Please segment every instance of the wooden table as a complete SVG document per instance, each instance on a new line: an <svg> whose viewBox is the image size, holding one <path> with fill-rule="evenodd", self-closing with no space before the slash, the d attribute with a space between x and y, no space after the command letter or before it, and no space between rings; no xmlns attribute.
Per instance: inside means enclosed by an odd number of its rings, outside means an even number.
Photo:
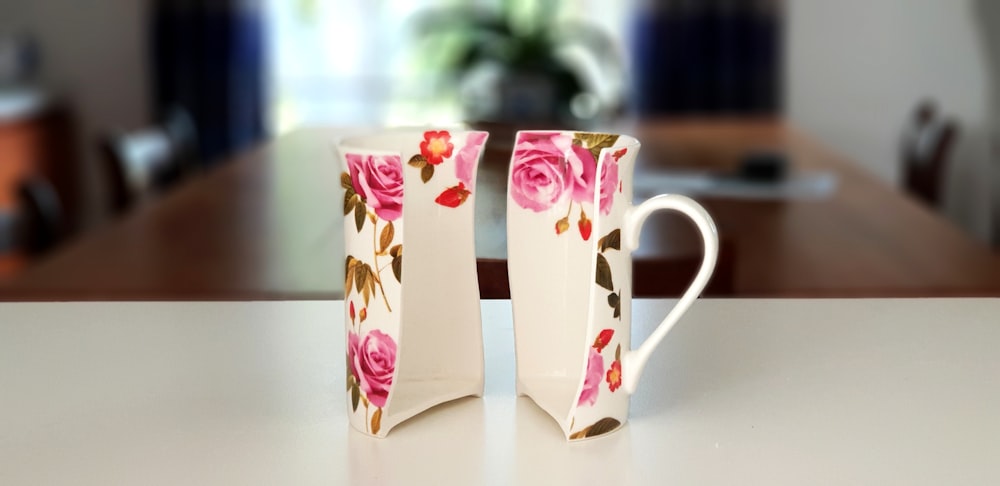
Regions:
<svg viewBox="0 0 1000 486"><path fill-rule="evenodd" d="M463 399L436 407L394 428L385 439L373 439L349 429L346 415L343 304L335 301L261 302L57 303L0 304L0 484L148 485L253 484L310 485L517 484L521 485L740 484L795 485L893 484L910 485L1000 485L1000 367L999 299L706 299L697 303L653 354L632 401L630 419L622 429L594 440L567 444L555 422L528 399L516 396L510 301L483 301L486 389L483 399ZM635 336L648 335L672 301L642 299L634 303Z"/></svg>
<svg viewBox="0 0 1000 486"><path fill-rule="evenodd" d="M342 297L343 272L341 192L333 144L346 130L317 128L297 131L246 153L115 222L73 241L10 284L0 287L0 300L142 299L326 299ZM831 198L819 200L754 201L701 198L718 223L725 250L722 283L708 293L748 296L887 296L1000 295L1000 263L995 255L934 212L893 190L851 162L826 149L780 121L649 122L627 129L644 140L645 170L657 170L657 165L716 166L730 164L750 148L773 148L787 153L796 170L820 169L834 172L840 181ZM640 294L670 295L686 283L694 268L676 262L697 262L699 246L693 227L678 217L662 215L645 229L636 259L636 287ZM502 282L505 251L504 189L509 148L490 154L480 169L477 205L477 251L486 284ZM647 290L663 280L665 287Z"/></svg>

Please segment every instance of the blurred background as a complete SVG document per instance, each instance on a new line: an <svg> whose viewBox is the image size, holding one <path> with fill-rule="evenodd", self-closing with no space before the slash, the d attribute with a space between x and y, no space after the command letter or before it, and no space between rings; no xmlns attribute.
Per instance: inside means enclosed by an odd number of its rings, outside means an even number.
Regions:
<svg viewBox="0 0 1000 486"><path fill-rule="evenodd" d="M889 187L905 193L922 184L935 194L916 195L963 232L985 246L1000 246L1000 5L991 0L659 0L610 2L593 0L407 0L0 0L0 228L14 225L19 206L62 207L60 229L72 239L116 220L128 206L130 195L119 187L167 185L178 168L199 170L225 163L235 155L307 126L470 122L486 127L559 125L595 129L626 120L780 118L853 162ZM107 162L117 156L160 152L183 140L179 165L139 178ZM906 165L921 157L943 165L924 181L910 181ZM15 236L7 236L0 248L13 248Z"/></svg>

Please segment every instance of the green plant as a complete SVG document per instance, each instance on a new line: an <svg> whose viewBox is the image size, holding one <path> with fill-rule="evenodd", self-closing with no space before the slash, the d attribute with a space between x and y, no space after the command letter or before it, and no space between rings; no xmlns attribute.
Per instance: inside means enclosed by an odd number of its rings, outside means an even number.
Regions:
<svg viewBox="0 0 1000 486"><path fill-rule="evenodd" d="M488 67L498 70L504 82L519 82L527 77L546 80L551 92L549 118L564 120L586 118L594 113L580 113L580 100L597 103L592 88L597 81L586 69L587 62L600 67L602 76L623 76L623 64L610 37L597 26L577 20L559 19L559 5L556 1L505 0L496 8L461 6L433 8L419 13L411 22L420 49L421 65L439 77L438 89L449 89L454 91L476 71Z"/></svg>

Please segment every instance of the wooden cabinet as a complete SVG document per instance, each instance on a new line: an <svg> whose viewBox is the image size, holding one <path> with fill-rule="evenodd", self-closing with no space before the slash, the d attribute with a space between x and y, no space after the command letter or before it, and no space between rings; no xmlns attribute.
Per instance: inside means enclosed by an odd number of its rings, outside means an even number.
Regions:
<svg viewBox="0 0 1000 486"><path fill-rule="evenodd" d="M75 156L72 122L66 109L56 104L48 104L32 110L0 118L0 232L5 232L0 237L0 278L8 277L16 273L28 262L28 258L19 250L11 233L19 216L18 187L25 178L35 176L45 177L54 186L65 211L67 225L72 228L75 222L71 212L77 195L78 167Z"/></svg>

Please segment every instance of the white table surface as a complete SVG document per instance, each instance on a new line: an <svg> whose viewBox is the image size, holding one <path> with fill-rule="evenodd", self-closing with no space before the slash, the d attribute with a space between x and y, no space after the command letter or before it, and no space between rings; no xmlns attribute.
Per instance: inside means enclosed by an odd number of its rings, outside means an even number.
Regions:
<svg viewBox="0 0 1000 486"><path fill-rule="evenodd" d="M341 302L0 304L0 485L81 484L373 484L851 484L1000 484L1000 299L878 300L703 300L681 321L649 364L633 402L630 424L612 435L582 443L566 444L554 421L513 391L514 367L509 301L484 302L487 386L485 399L464 399L433 409L397 427L382 441L350 431L345 417L343 337ZM645 336L671 301L638 301L635 306L635 337Z"/></svg>

